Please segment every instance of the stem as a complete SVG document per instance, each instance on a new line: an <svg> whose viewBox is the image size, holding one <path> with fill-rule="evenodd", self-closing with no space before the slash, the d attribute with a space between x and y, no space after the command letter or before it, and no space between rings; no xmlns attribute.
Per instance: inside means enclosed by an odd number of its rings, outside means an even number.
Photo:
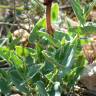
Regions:
<svg viewBox="0 0 96 96"><path fill-rule="evenodd" d="M46 17L47 29L48 31L51 27L51 16L50 16L51 14L50 9L51 11L51 4L49 4L48 6L47 4L46 13Z"/></svg>
<svg viewBox="0 0 96 96"><path fill-rule="evenodd" d="M54 31L54 30L51 25L51 9L52 3L51 3L47 5L46 6L46 18L47 28L47 32L51 35L53 35Z"/></svg>

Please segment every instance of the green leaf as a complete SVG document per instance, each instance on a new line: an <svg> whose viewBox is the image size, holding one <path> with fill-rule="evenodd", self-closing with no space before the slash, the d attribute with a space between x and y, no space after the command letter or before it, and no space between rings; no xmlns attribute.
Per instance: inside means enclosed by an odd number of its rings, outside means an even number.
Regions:
<svg viewBox="0 0 96 96"><path fill-rule="evenodd" d="M28 71L28 75L29 79L32 79L40 70L40 66L36 65L38 66L34 65L29 68L28 69L29 73Z"/></svg>
<svg viewBox="0 0 96 96"><path fill-rule="evenodd" d="M89 36L88 35L96 33L96 25L87 25L89 26L85 26L81 27L80 26L76 27L72 28L69 28L69 31L72 32L77 32L78 28L78 27L82 30L80 32L81 35Z"/></svg>
<svg viewBox="0 0 96 96"><path fill-rule="evenodd" d="M43 46L41 44L37 43L36 44L36 57L38 62L42 62L44 59L43 55L42 54Z"/></svg>
<svg viewBox="0 0 96 96"><path fill-rule="evenodd" d="M42 50L42 53L47 61L48 62L50 62L48 63L55 65L53 64L58 64L58 63L55 58L51 56L44 50L43 52Z"/></svg>
<svg viewBox="0 0 96 96"><path fill-rule="evenodd" d="M60 69L59 74L60 78L62 78L63 76L63 78L67 75L68 75L71 70L72 67L74 63L74 58L75 60L74 56L76 51L76 46L70 46L70 47L67 51L66 57L64 59L62 63L62 65L65 65L63 66L62 66L61 71Z"/></svg>
<svg viewBox="0 0 96 96"><path fill-rule="evenodd" d="M66 67L67 68L71 67L70 68L72 67L72 62L75 60L73 59L75 51L73 47L72 49L69 56L67 60Z"/></svg>
<svg viewBox="0 0 96 96"><path fill-rule="evenodd" d="M84 68L84 66L77 66L79 67L74 67L76 68L72 69L72 71L69 76L69 80L70 79L68 83L68 86L69 88L75 86L73 85L77 82L78 78L83 70ZM83 61L80 62L81 64L84 63L84 58ZM78 64L78 63L77 62L77 64Z"/></svg>
<svg viewBox="0 0 96 96"><path fill-rule="evenodd" d="M25 48L22 46L15 46L17 56L18 55L19 56L23 56L27 57L29 54L29 50L28 52L27 48Z"/></svg>
<svg viewBox="0 0 96 96"><path fill-rule="evenodd" d="M0 69L0 76L3 78L7 79L8 82L10 82L10 78L9 71L6 71L2 69Z"/></svg>
<svg viewBox="0 0 96 96"><path fill-rule="evenodd" d="M34 27L30 35L29 40L32 44L35 40L38 40L39 36L39 32L41 28L46 28L46 22L45 18L43 18L39 20Z"/></svg>
<svg viewBox="0 0 96 96"><path fill-rule="evenodd" d="M9 59L12 65L16 67L17 68L22 68L24 63L23 64L23 60L20 59L14 52L15 51L11 51L10 54L11 55Z"/></svg>
<svg viewBox="0 0 96 96"><path fill-rule="evenodd" d="M13 83L17 86L19 86L22 82L23 81L23 77L20 75L18 71L14 70L13 70L10 72Z"/></svg>
<svg viewBox="0 0 96 96"><path fill-rule="evenodd" d="M58 3L54 3L52 6L51 15L52 21L55 22L58 20L59 12L59 7Z"/></svg>
<svg viewBox="0 0 96 96"><path fill-rule="evenodd" d="M37 22L32 31L32 32L36 32L40 30L41 28L45 28L46 26L46 20L44 16L43 18L42 18Z"/></svg>
<svg viewBox="0 0 96 96"><path fill-rule="evenodd" d="M54 38L55 46L56 44L58 49L61 45L64 45L65 41L69 40L68 41L70 40L69 34L68 36L68 33L60 32L61 31L56 31L54 34L53 40Z"/></svg>
<svg viewBox="0 0 96 96"><path fill-rule="evenodd" d="M86 17L86 20L92 10L96 4L96 0L93 0L93 2L85 5L84 9L84 13Z"/></svg>
<svg viewBox="0 0 96 96"><path fill-rule="evenodd" d="M7 79L6 80L2 78L0 78L0 89L2 93L7 94L9 93L7 92L10 92L9 82L8 84Z"/></svg>
<svg viewBox="0 0 96 96"><path fill-rule="evenodd" d="M35 83L40 79L40 74L39 73L42 68L43 64L39 65L40 64L35 64L29 67L28 68L27 74L25 78L27 79L23 80L22 84L21 85L27 84L30 80Z"/></svg>
<svg viewBox="0 0 96 96"><path fill-rule="evenodd" d="M48 96L46 90L45 91L45 86L43 82L41 81L37 81L36 85L37 85L39 93L39 96Z"/></svg>
<svg viewBox="0 0 96 96"><path fill-rule="evenodd" d="M0 56L1 58L6 60L8 62L10 57L10 53L8 48L6 47L0 47Z"/></svg>
<svg viewBox="0 0 96 96"><path fill-rule="evenodd" d="M72 50L73 53L73 46L69 44L69 47L68 45L64 47L66 48L64 52L66 52L64 54L64 58L62 62L62 65L66 65L68 62L68 58L70 55Z"/></svg>
<svg viewBox="0 0 96 96"><path fill-rule="evenodd" d="M25 85L22 85L22 84L24 81L24 79L22 75L16 70L13 70L10 72L11 76L12 82L16 87L18 89L21 91L26 92L27 94L28 90Z"/></svg>
<svg viewBox="0 0 96 96"><path fill-rule="evenodd" d="M5 62L9 62L7 63L11 64L17 68L23 67L23 61L17 56L13 50L10 50L6 47L0 47L0 57L5 60L7 61Z"/></svg>
<svg viewBox="0 0 96 96"><path fill-rule="evenodd" d="M70 40L70 38L68 34L61 31L57 31L54 33L54 37L55 39L60 41L65 37L66 40Z"/></svg>
<svg viewBox="0 0 96 96"><path fill-rule="evenodd" d="M15 47L18 43L20 40L20 38L13 39L12 33L10 32L9 31L7 38L8 36L8 47L11 49L15 49Z"/></svg>
<svg viewBox="0 0 96 96"><path fill-rule="evenodd" d="M53 37L48 34L49 33L43 32L40 31L39 34L40 37L46 37L46 38L50 43L51 44L56 47L60 47L59 46L54 40Z"/></svg>
<svg viewBox="0 0 96 96"><path fill-rule="evenodd" d="M63 64L62 63L65 57L66 59L68 56L69 51L70 53L70 44L68 43L66 44L63 45L65 46L60 46L62 47L58 48L55 54L56 61L57 59L59 63L59 64Z"/></svg>
<svg viewBox="0 0 96 96"><path fill-rule="evenodd" d="M80 0L70 0L70 3L73 9L75 14L82 25L86 24L85 23L85 17L83 13L83 10L80 5Z"/></svg>
<svg viewBox="0 0 96 96"><path fill-rule="evenodd" d="M54 70L54 66L51 64L47 62L45 62L45 65L42 69L42 73L46 75L47 74L48 74Z"/></svg>
<svg viewBox="0 0 96 96"><path fill-rule="evenodd" d="M28 55L25 59L25 63L29 66L32 66L34 64L33 59L31 56L32 55Z"/></svg>
<svg viewBox="0 0 96 96"><path fill-rule="evenodd" d="M0 89L2 93L7 94L10 92L11 85L10 87L11 80L10 77L8 70L7 73L5 70L1 69L0 70Z"/></svg>

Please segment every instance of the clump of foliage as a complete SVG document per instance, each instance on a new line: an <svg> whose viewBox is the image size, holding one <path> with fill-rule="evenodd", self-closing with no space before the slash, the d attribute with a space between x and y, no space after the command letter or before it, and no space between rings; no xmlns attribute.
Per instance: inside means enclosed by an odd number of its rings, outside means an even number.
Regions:
<svg viewBox="0 0 96 96"><path fill-rule="evenodd" d="M17 45L18 39L14 40L12 39L10 34L10 36L9 41L7 46L2 46L1 44L0 51L0 57L10 65L10 68L6 69L7 70L1 69L0 70L0 91L1 93L6 95L10 95L12 91L22 92L21 93L26 96L54 96L57 94L60 96L60 94L64 94L68 92L72 92L74 86L77 82L84 67L85 63L85 58L83 57L82 50L82 43L83 45L85 40L83 40L80 38L93 32L94 34L96 27L96 26L90 24L86 25L86 18L92 6L90 7L81 8L79 0L69 0L75 13L77 17L79 22L79 26L76 27L72 27L68 21L68 32L66 33L59 30L53 32L55 33L51 35L46 32L46 21L45 17L41 18L36 24L33 29L30 35L29 40L30 44L35 46L30 47L18 46ZM57 3L56 4L54 3L52 7L51 21L53 22L57 22L58 20L59 7Z"/></svg>

